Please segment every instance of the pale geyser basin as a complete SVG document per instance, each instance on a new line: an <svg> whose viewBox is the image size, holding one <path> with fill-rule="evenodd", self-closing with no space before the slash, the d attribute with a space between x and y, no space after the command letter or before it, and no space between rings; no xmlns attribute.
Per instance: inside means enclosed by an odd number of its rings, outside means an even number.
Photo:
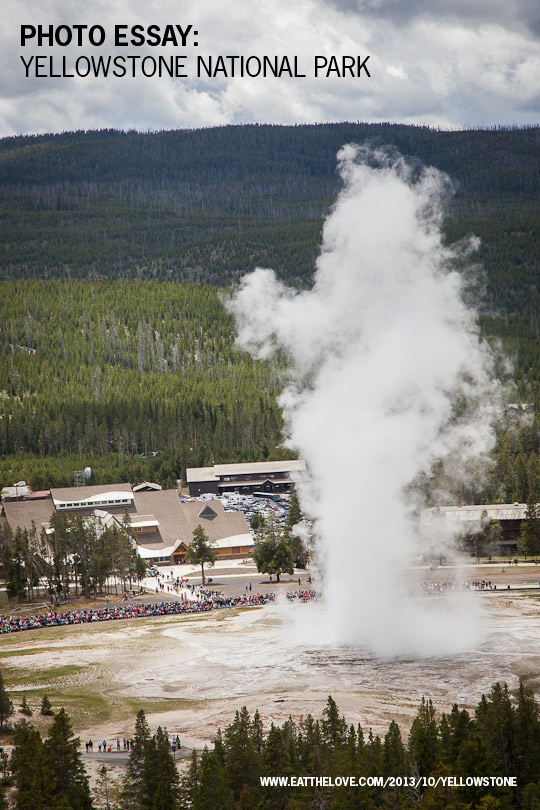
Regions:
<svg viewBox="0 0 540 810"><path fill-rule="evenodd" d="M483 612L482 638L448 655L377 657L362 646L324 644L321 616L309 611L310 605L289 604L211 613L186 619L167 617L71 627L48 633L46 647L40 630L2 637L3 665L40 673L51 667L76 664L83 667L60 683L61 690L100 694L112 708L110 721L74 725L82 740L132 735L136 711L124 706L123 698L142 698L151 729L163 725L172 733L180 733L185 745L199 747L211 741L218 728L226 726L244 704L252 714L258 708L266 728L291 716L298 721L308 713L320 716L329 695L333 696L347 721L382 734L394 718L406 736L422 696L432 699L438 712L450 709L454 703L471 709L496 681L506 681L511 689L517 688L520 677L538 693L540 684L540 596L535 593L475 593ZM436 605L438 597L426 596L425 603L429 611ZM26 684L28 690L44 685L42 680ZM173 699L169 709L163 699Z"/></svg>
<svg viewBox="0 0 540 810"><path fill-rule="evenodd" d="M309 712L318 716L331 693L349 722L384 733L391 719L396 719L406 734L422 696L432 698L439 711L457 704L472 708L497 680L516 688L521 677L534 689L540 681L540 597L529 595L476 594L483 603L483 637L478 643L453 654L417 657L377 657L364 648L314 642L316 631L305 631L305 642L300 636L308 605L269 606L261 610L248 610L229 617L209 616L191 622L173 623L152 630L160 655L145 653L143 638L139 657L126 669L122 667L115 677L115 689L125 695L153 697L181 697L195 702L191 708L176 713L168 720L196 739L211 737L217 727L231 721L235 710L245 704L252 713L258 708L266 722L282 722L291 715L298 720Z"/></svg>

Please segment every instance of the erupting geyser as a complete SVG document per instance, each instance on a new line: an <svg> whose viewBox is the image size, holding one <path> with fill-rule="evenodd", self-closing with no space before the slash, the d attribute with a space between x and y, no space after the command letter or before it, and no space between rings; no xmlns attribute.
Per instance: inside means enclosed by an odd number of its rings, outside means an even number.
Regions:
<svg viewBox="0 0 540 810"><path fill-rule="evenodd" d="M493 446L492 423L498 400L489 348L479 339L476 314L464 301L464 279L455 267L468 246L445 247L441 235L442 200L449 180L435 169L411 169L402 158L349 145L337 155L344 187L324 227L323 242L312 289L301 293L285 287L270 269L257 269L246 277L229 305L237 320L240 345L258 357L267 357L278 348L285 351L290 363L290 381L281 398L290 446L308 463L309 477L298 491L304 510L315 518L324 575L324 609L317 621L317 639L325 632L333 642L366 646L379 655L449 653L470 645L478 636L473 606L453 597L448 603L411 596L405 573L412 559L423 551L413 515L415 495L411 483L440 459L454 472L464 470Z"/></svg>

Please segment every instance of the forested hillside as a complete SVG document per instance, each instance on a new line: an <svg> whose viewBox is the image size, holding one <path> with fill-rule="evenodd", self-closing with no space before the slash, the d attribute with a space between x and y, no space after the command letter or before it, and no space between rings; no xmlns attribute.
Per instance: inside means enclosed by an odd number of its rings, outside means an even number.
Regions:
<svg viewBox="0 0 540 810"><path fill-rule="evenodd" d="M1 483L8 484L7 469L13 479L29 477L34 488L73 483L73 470L90 463L96 483L111 480L142 480L148 476L174 486L187 467L228 461L278 457L282 420L275 400L282 384L278 367L253 361L248 355L235 349L232 321L220 301L219 290L206 286L151 282L5 281L0 302L0 453L9 457L0 466ZM36 454L40 459L23 458L23 454Z"/></svg>
<svg viewBox="0 0 540 810"><path fill-rule="evenodd" d="M479 256L488 271L488 306L510 314L525 304L531 285L536 284L536 246L540 230L540 129L446 132L406 125L346 123L289 127L256 125L145 134L107 130L0 139L0 220L4 234L0 256L0 278L152 278L226 283L258 264L273 267L292 283L305 284L313 270L323 218L337 194L336 152L346 142L394 146L407 156L446 171L457 185L447 230L451 239L473 232L484 240Z"/></svg>
<svg viewBox="0 0 540 810"><path fill-rule="evenodd" d="M394 146L412 161L417 159L446 171L456 186L445 226L449 241L474 233L483 240L477 258L485 267L484 290L478 299L484 335L500 340L513 361L516 389L508 396L517 402L540 406L538 247L540 240L540 129L445 132L403 125L345 124L288 127L246 126L147 134L104 131L0 139L0 221L3 237L0 250L0 485L29 478L34 488L72 483L73 470L91 464L95 481L152 479L169 485L190 466L229 461L271 458L280 455L281 421L275 398L283 383L278 366L256 363L233 348L233 324L221 304L219 289L258 265L271 266L293 286L308 285L319 246L322 223L339 189L335 152L350 141ZM501 426L494 468L483 491L459 493L465 500L529 500L540 495L540 430L538 417Z"/></svg>

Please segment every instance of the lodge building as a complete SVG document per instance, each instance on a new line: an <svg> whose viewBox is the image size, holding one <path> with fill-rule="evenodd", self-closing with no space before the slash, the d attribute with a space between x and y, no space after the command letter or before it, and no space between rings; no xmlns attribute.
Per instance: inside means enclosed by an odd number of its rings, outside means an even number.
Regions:
<svg viewBox="0 0 540 810"><path fill-rule="evenodd" d="M67 512L97 522L105 528L123 524L126 511L130 521L130 533L137 545L138 554L150 564L177 564L185 561L185 553L193 538L193 530L201 524L210 540L214 541L218 559L243 558L250 555L253 544L253 537L243 512L226 512L221 502L217 500L203 502L182 500L177 490L158 490L148 486L141 489L122 482L118 484L62 488L54 488L41 494L46 497L3 502L0 509L0 523L9 524L14 533L18 527L30 531L33 523L39 536L43 529L48 537L54 534L49 522L55 511Z"/></svg>
<svg viewBox="0 0 540 810"><path fill-rule="evenodd" d="M233 492L247 494L252 494L256 492L273 493L282 493L290 491L293 484L298 481L307 468L303 460L289 460L231 464L219 464L211 467L193 468L187 468L186 477L190 496L197 496L205 493L209 493L218 495Z"/></svg>
<svg viewBox="0 0 540 810"><path fill-rule="evenodd" d="M521 530L521 523L526 518L527 505L520 503L512 504L495 504L433 507L422 511L420 518L420 527L422 531L431 532L443 532L448 528L453 534L470 535L480 530L481 525L491 520L499 521L501 528L501 538L498 544L498 553L503 554L516 552Z"/></svg>

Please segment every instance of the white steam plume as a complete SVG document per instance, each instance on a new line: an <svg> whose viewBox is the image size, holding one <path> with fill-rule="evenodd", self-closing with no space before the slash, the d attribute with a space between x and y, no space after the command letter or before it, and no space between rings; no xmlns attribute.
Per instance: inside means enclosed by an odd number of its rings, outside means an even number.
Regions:
<svg viewBox="0 0 540 810"><path fill-rule="evenodd" d="M307 462L310 477L298 489L303 509L315 519L324 559L325 620L330 638L339 643L362 644L382 655L439 653L470 645L473 622L468 605L464 621L453 606L451 613L410 597L404 571L421 548L413 513L411 482L440 458L463 465L489 450L494 442L491 426L498 397L490 353L479 339L475 312L464 303L464 280L454 266L464 247L444 247L441 236L442 201L449 179L434 169L413 170L402 158L349 145L338 156L344 187L324 227L322 248L312 289L299 293L284 286L270 269L258 269L246 276L229 306L238 321L239 344L260 358L280 348L290 359L290 382L281 397L289 443Z"/></svg>

